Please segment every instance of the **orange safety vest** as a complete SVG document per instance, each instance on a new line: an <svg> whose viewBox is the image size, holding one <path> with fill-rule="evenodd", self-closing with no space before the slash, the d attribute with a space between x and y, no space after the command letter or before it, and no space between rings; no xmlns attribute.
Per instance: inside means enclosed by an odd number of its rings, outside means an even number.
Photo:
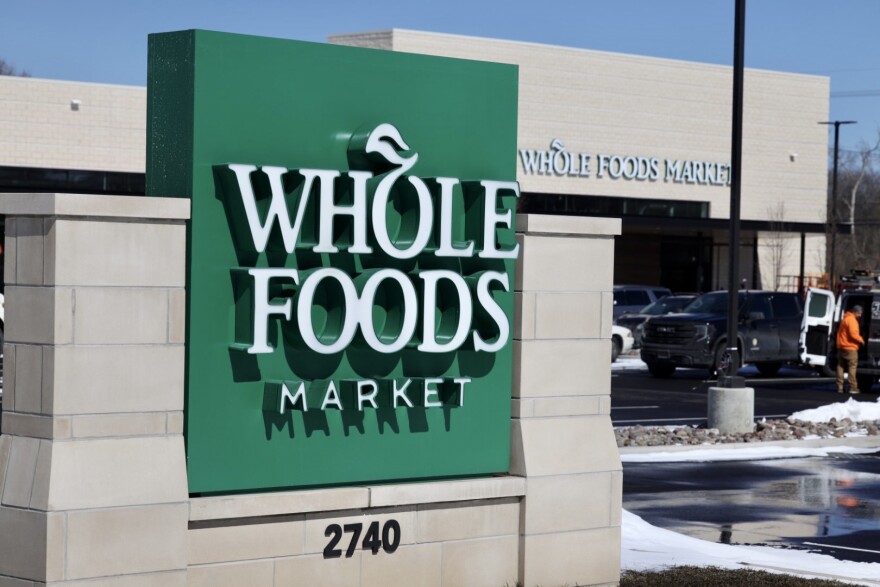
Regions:
<svg viewBox="0 0 880 587"><path fill-rule="evenodd" d="M858 350L860 344L864 344L864 340L861 336L858 321L855 316L851 311L847 311L839 325L836 342L837 348L841 350Z"/></svg>

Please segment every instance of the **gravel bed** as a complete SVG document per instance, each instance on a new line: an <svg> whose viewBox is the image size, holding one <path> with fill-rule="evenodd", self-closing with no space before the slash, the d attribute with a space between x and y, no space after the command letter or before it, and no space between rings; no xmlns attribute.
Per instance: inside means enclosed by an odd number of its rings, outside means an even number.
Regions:
<svg viewBox="0 0 880 587"><path fill-rule="evenodd" d="M792 440L811 438L840 438L850 435L875 436L880 435L880 421L854 422L847 417L839 421L832 417L829 422L817 423L786 419L772 419L758 422L754 432L742 434L721 434L717 429L691 426L647 427L639 426L614 428L618 447L637 447L675 445L707 445L733 443Z"/></svg>

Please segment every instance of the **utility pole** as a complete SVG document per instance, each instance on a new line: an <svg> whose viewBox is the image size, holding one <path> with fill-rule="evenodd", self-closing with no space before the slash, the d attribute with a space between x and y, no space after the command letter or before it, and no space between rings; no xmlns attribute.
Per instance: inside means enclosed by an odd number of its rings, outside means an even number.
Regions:
<svg viewBox="0 0 880 587"><path fill-rule="evenodd" d="M830 250L829 285L832 292L835 292L836 274L835 263L836 257L837 213L836 215L837 192L838 162L839 148L839 129L842 124L856 124L858 121L843 120L818 122L818 124L834 126L833 168L831 200L828 209L828 222L830 225Z"/></svg>

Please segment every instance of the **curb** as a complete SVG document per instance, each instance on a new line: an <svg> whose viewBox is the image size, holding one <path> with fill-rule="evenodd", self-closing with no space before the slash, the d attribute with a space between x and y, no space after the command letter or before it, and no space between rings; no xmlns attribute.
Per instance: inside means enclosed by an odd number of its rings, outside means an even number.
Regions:
<svg viewBox="0 0 880 587"><path fill-rule="evenodd" d="M618 447L619 454L640 454L658 452L683 452L695 450L734 449L749 449L761 446L771 446L793 448L797 447L814 448L842 447L873 448L880 450L880 436L853 436L840 438L823 438L799 440L765 441L687 445L662 445L646 447Z"/></svg>

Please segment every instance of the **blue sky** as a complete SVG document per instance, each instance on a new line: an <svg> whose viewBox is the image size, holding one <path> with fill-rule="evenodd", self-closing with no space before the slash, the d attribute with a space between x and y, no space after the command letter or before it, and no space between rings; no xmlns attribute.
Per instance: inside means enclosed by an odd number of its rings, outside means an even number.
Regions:
<svg viewBox="0 0 880 587"><path fill-rule="evenodd" d="M146 38L149 33L195 28L322 42L331 34L397 28L489 37L720 64L732 64L734 0L550 0L545 2L513 0L448 0L430 3L413 0L149 0L8 0L0 4L0 56L18 68L28 70L34 77L143 86L146 82ZM831 119L852 119L860 122L841 129L841 148L856 148L860 142L876 141L880 120L880 0L749 0L747 10L746 67L831 76Z"/></svg>

